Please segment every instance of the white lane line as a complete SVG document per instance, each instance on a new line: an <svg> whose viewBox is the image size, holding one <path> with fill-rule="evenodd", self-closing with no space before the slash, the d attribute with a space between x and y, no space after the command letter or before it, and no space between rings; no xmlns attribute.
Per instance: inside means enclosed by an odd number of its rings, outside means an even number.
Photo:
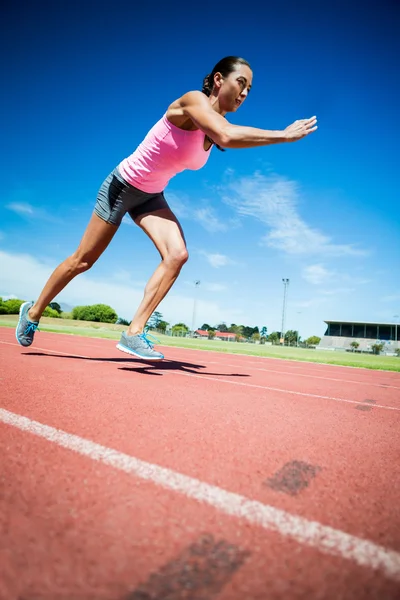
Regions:
<svg viewBox="0 0 400 600"><path fill-rule="evenodd" d="M59 350L51 350L46 348L42 348L35 345L32 349L33 353L38 350L51 353L56 355L59 354L66 356L72 356L72 357L88 359L93 360L97 360L85 355L80 354L76 354L69 352L63 352ZM0 341L0 343L8 345L17 346L22 350L28 351L32 348L28 347L23 347L17 343L8 342L4 341ZM114 362L116 361L100 361L103 362Z"/></svg>
<svg viewBox="0 0 400 600"><path fill-rule="evenodd" d="M364 385L377 387L382 388L387 388L400 390L399 386L388 385L365 381L349 380L337 378L327 377L319 375L307 374L280 370L268 369L257 367L253 367L246 364L242 365L227 364L223 362L215 361L207 361L207 364L214 364L222 367L225 366L231 368L241 368L244 370L248 369L265 372L275 373L288 376L292 375L298 377L305 377L330 381L334 381L342 383L351 383L359 385Z"/></svg>
<svg viewBox="0 0 400 600"><path fill-rule="evenodd" d="M242 382L233 381L201 374L190 373L181 371L172 371L168 372L161 369L158 371L154 362L154 370L164 375L176 375L196 378L244 387L260 389L279 393L296 395L305 397L329 400L339 402L360 405L364 405L364 401L359 401L309 393L290 390ZM88 359L93 362L109 363L115 365L125 365L135 369L137 365L134 358L132 361L117 360L111 360L98 359L84 355L52 350L35 346L36 350L48 352L55 355L59 354L72 357ZM400 411L400 407L387 406L374 403L373 407L389 410ZM7 342L0 342L1 343L12 345L18 345L18 344ZM144 367L141 362L138 366Z"/></svg>
<svg viewBox="0 0 400 600"><path fill-rule="evenodd" d="M226 514L293 539L302 544L315 548L321 552L353 561L361 566L378 570L391 579L400 581L400 553L317 522L309 520L218 487L158 465L146 462L118 451L3 409L0 409L0 421L94 460L153 483L166 489L175 491L186 497L205 503Z"/></svg>
<svg viewBox="0 0 400 600"><path fill-rule="evenodd" d="M266 386L222 379L215 377L211 377L206 375L202 375L182 372L178 371L174 372L170 374L177 375L198 378L227 384L260 389L281 393L302 396L312 398L323 399L360 405L364 405L364 401L358 401L347 399L314 394ZM400 407L386 406L374 403L373 408L380 408L390 410L400 411Z"/></svg>

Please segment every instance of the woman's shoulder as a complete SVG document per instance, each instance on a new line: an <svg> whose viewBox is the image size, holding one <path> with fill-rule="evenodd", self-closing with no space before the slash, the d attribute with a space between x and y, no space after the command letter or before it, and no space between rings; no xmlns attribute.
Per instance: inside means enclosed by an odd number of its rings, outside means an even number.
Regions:
<svg viewBox="0 0 400 600"><path fill-rule="evenodd" d="M197 129L196 125L189 119L185 110L188 105L195 104L201 105L204 102L208 103L207 97L200 91L196 90L187 92L179 98L170 104L166 112L166 117L173 125L186 130Z"/></svg>

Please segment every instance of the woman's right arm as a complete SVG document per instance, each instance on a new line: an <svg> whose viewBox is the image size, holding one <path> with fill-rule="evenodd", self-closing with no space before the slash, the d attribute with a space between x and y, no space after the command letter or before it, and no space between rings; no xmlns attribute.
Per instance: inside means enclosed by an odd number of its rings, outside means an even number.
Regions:
<svg viewBox="0 0 400 600"><path fill-rule="evenodd" d="M267 130L231 124L222 116L213 110L208 98L200 92L189 92L180 99L179 104L185 115L191 119L196 125L201 130L218 145L224 148L245 148L263 146L278 143L297 141L305 137L317 129L316 122L316 117L296 121L282 131Z"/></svg>

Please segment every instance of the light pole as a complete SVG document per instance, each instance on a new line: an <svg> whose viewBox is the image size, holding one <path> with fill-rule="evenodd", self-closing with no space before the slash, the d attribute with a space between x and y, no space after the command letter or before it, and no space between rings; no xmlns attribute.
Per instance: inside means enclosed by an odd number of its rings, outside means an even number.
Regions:
<svg viewBox="0 0 400 600"><path fill-rule="evenodd" d="M298 348L299 342L299 326L297 329L297 340L296 345ZM298 311L297 314L300 315L303 313L300 311ZM299 316L298 318L298 322L300 320Z"/></svg>
<svg viewBox="0 0 400 600"><path fill-rule="evenodd" d="M194 283L195 288L194 297L193 309L192 322L192 337L194 334L195 323L196 317L197 299L197 295L196 291L200 284L200 280L196 280Z"/></svg>
<svg viewBox="0 0 400 600"><path fill-rule="evenodd" d="M281 336L281 344L285 345L284 344L285 326L286 301L287 299L287 290L289 283L289 279L287 278L282 278L282 280L284 287L283 305L282 312Z"/></svg>

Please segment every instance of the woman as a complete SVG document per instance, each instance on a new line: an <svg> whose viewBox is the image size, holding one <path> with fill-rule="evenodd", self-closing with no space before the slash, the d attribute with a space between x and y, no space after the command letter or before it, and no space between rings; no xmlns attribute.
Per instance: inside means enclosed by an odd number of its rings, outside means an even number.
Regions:
<svg viewBox="0 0 400 600"><path fill-rule="evenodd" d="M204 166L210 155L212 145L222 148L246 148L299 140L317 129L315 117L297 121L282 131L272 131L230 124L224 117L228 112L235 112L246 99L251 88L253 75L249 63L242 58L229 56L218 62L210 74L204 79L202 92L192 91L185 94L170 105L165 114L154 126L133 154L122 161L107 178L100 188L94 212L77 250L54 270L36 302L25 302L21 307L16 333L17 341L24 346L31 345L41 316L45 308L75 276L89 269L107 248L126 213L141 227L154 243L161 256L161 262L146 285L143 299L127 331L123 333L116 348L145 360L160 360L165 357L155 350L144 332L147 321L174 283L188 257L186 245L181 226L165 200L163 191L172 177L186 169L197 170Z"/></svg>

